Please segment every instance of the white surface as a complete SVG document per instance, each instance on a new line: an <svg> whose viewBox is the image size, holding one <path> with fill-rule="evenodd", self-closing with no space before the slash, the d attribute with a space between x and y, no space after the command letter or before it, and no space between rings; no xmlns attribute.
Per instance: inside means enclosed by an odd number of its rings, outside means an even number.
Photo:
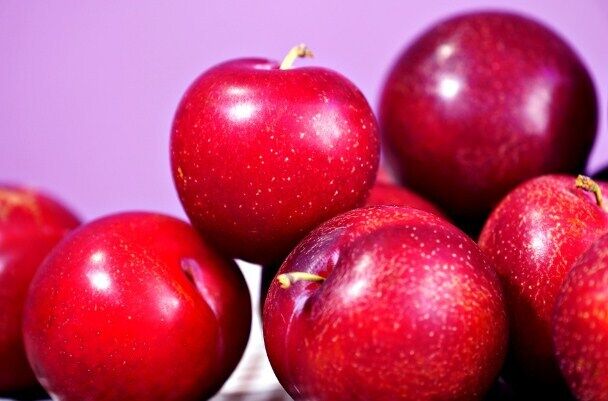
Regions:
<svg viewBox="0 0 608 401"><path fill-rule="evenodd" d="M253 316L251 336L243 358L241 362L231 377L226 383L219 395L239 393L245 393L274 392L282 389L275 376L266 355L263 339L259 309L261 268L259 266L239 261L239 265L244 274L251 293L253 310L252 316ZM221 397L216 397L215 399L221 399Z"/></svg>

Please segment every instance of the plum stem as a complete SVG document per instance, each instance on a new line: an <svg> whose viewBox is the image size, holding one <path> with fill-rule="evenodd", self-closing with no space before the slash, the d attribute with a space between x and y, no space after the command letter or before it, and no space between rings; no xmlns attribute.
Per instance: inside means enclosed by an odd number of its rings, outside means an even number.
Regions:
<svg viewBox="0 0 608 401"><path fill-rule="evenodd" d="M593 193L596 199L597 205L605 211L608 211L605 204L600 186L595 181L588 177L583 175L578 175L575 181L576 187L584 190Z"/></svg>
<svg viewBox="0 0 608 401"><path fill-rule="evenodd" d="M304 44L300 44L290 49L290 50L284 58L279 67L281 70L285 70L290 69L297 58L311 58L314 56L311 50Z"/></svg>
<svg viewBox="0 0 608 401"><path fill-rule="evenodd" d="M280 284L283 289L287 289L293 284L299 281L317 282L321 282L325 281L325 278L315 274L303 272L292 272L288 273L280 274L276 279Z"/></svg>

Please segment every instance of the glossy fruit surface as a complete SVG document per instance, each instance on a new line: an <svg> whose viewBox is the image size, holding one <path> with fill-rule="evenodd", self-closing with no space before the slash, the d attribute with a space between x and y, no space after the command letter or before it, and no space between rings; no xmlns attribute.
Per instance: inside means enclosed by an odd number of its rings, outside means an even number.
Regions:
<svg viewBox="0 0 608 401"><path fill-rule="evenodd" d="M88 224L75 231L57 246L36 274L31 286L24 319L24 337L28 357L39 380L56 401L92 401L179 401L207 399L218 390L238 363L247 342L251 321L251 307L248 290L243 277L234 262L220 257L208 247L188 224L167 216L149 213L124 213L103 218Z"/></svg>
<svg viewBox="0 0 608 401"><path fill-rule="evenodd" d="M381 178L379 174L378 180L371 190L369 196L366 201L365 206L400 206L411 207L438 215L443 217L443 213L436 207L424 199L413 192L407 189L394 184L387 183L380 181ZM266 264L262 270L260 290L260 305L263 306L270 285L282 263Z"/></svg>
<svg viewBox="0 0 608 401"><path fill-rule="evenodd" d="M376 183L370 192L370 194L365 203L366 206L375 206L386 205L411 207L438 215L438 216L442 216L443 214L438 208L420 196L408 189L397 185L382 183Z"/></svg>
<svg viewBox="0 0 608 401"><path fill-rule="evenodd" d="M386 153L403 183L444 210L459 223L481 224L494 205L515 186L530 178L544 174L565 172L577 174L583 171L596 134L597 122L597 100L590 75L575 52L555 33L538 22L519 15L501 12L475 12L454 17L436 24L415 40L399 57L389 74L382 93L379 116Z"/></svg>
<svg viewBox="0 0 608 401"><path fill-rule="evenodd" d="M359 90L343 76L326 68L310 67L281 69L277 62L263 59L238 59L215 66L198 77L185 94L176 113L171 134L171 158L174 181L183 206L193 224L210 242L227 255L258 263L269 263L285 257L291 248L312 228L335 215L360 205L373 184L379 160L379 142L377 125L369 105Z"/></svg>
<svg viewBox="0 0 608 401"><path fill-rule="evenodd" d="M475 243L454 227L437 216L411 208L384 206L357 209L332 219L310 233L292 252L280 268L279 277L291 277L295 274L308 273L325 279L321 282L294 280L289 288L282 288L276 280L272 283L264 308L264 335L269 358L280 381L294 399L316 401L480 400L498 375L506 348L507 334L506 313L499 281L488 260Z"/></svg>
<svg viewBox="0 0 608 401"><path fill-rule="evenodd" d="M577 188L575 177L565 176L543 176L529 181L512 191L498 206L491 215L482 232L479 242L480 247L492 260L504 284L510 314L511 346L517 370L540 383L555 385L561 381L553 353L551 327L554 307L559 290L567 274L577 259L602 235L608 231L608 213L599 206L593 194L581 188ZM605 194L608 189L605 185L600 185Z"/></svg>
<svg viewBox="0 0 608 401"><path fill-rule="evenodd" d="M79 224L78 218L58 201L35 190L22 187L0 185L0 393L25 389L37 386L37 381L30 367L25 354L21 329L22 325L23 309L28 289L33 276L45 257L60 239Z"/></svg>
<svg viewBox="0 0 608 401"><path fill-rule="evenodd" d="M579 401L608 401L608 236L602 236L577 262L570 272L561 289L555 309L553 337L558 362L570 388Z"/></svg>

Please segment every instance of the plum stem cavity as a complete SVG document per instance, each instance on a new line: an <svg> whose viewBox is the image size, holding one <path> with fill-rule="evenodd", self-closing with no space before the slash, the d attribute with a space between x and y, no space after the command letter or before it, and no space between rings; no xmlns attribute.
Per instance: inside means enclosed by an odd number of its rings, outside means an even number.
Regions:
<svg viewBox="0 0 608 401"><path fill-rule="evenodd" d="M583 175L578 175L575 181L576 187L592 193L593 193L596 199L597 205L605 211L608 212L608 210L605 205L602 192L600 186L595 181L588 177Z"/></svg>

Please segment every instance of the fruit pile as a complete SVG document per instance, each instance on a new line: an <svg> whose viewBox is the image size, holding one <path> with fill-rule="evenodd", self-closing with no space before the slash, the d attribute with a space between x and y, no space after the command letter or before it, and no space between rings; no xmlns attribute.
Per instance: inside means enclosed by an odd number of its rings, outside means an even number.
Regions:
<svg viewBox="0 0 608 401"><path fill-rule="evenodd" d="M192 225L159 213L123 212L83 223L56 199L30 188L7 185L0 187L0 395L15 394L40 386L56 401L201 401L216 394L238 364L248 340L252 317L250 293L234 258L264 265L263 331L268 356L279 381L296 401L343 401L608 400L608 204L604 199L608 185L583 175L598 125L597 99L591 77L574 51L554 31L526 17L500 11L457 15L430 28L404 50L389 73L382 92L377 121L363 94L345 77L327 68L294 66L299 58L313 56L305 45L295 46L281 62L254 58L231 60L205 71L186 91L174 117L170 142L171 169L178 195ZM381 142L387 161L379 170Z"/></svg>

